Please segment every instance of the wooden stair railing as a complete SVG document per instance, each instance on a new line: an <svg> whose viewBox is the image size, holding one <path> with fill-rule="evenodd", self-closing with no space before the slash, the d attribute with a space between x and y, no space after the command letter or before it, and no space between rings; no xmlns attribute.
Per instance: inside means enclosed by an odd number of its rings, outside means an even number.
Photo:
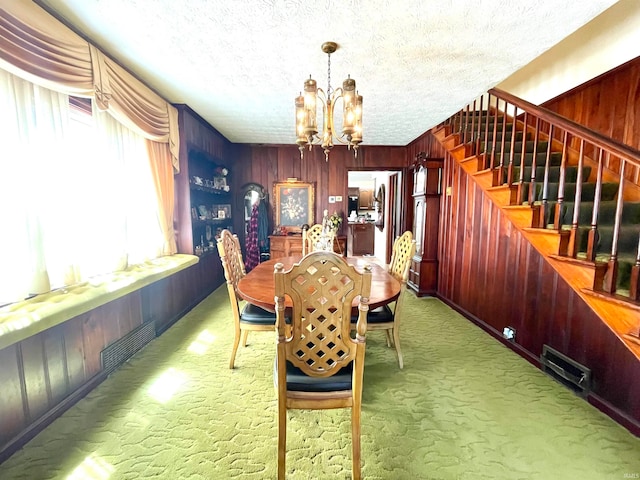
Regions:
<svg viewBox="0 0 640 480"><path fill-rule="evenodd" d="M464 147L460 157L478 156L478 168L491 171L493 186L504 186L512 191L510 203L528 205L537 210L532 228L552 229L567 236L558 255L593 263L604 273L595 276L593 290L622 297L634 302L640 301L640 212L640 188L637 182L640 175L640 152L602 135L544 108L532 104L501 90L493 89L455 114L441 125L446 135L457 137L455 144Z"/></svg>
<svg viewBox="0 0 640 480"><path fill-rule="evenodd" d="M503 91L494 88L432 130L449 152L476 180L484 182L487 192L509 211L510 218L516 219L526 233L536 235L538 246L542 245L551 261L566 272L577 268L590 279L578 291L592 297L598 311L611 313L606 303L616 304L630 310L609 324L619 335L636 346L640 345L640 259L640 152L586 128L545 108L536 106Z"/></svg>

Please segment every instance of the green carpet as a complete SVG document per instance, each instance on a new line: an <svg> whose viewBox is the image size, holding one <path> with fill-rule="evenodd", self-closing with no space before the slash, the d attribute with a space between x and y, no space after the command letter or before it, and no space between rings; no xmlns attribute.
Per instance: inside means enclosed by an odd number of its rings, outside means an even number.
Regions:
<svg viewBox="0 0 640 480"><path fill-rule="evenodd" d="M401 338L405 355L405 370L399 371L393 351L385 346L383 332L368 335L362 419L363 477L371 479L607 479L637 478L640 473L640 440L436 299L408 296ZM240 348L234 370L228 370L232 333L228 296L224 285L138 354L0 467L0 479L175 479L276 478L276 404L272 376L275 334L250 333L248 348ZM290 479L350 479L350 410L326 410L289 412L287 470Z"/></svg>

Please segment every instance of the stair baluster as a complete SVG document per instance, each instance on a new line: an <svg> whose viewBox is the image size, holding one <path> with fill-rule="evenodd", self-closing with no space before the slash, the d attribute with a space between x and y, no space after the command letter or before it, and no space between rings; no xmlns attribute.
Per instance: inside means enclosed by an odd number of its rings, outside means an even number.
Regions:
<svg viewBox="0 0 640 480"><path fill-rule="evenodd" d="M501 137L500 144L500 161L496 169L492 161L493 175L493 181L492 183L494 186L503 185L504 171L505 143L506 135L507 113L508 104L504 100L504 105ZM496 137L493 140L493 145L495 148L496 142ZM499 108L499 102L498 105Z"/></svg>
<svg viewBox="0 0 640 480"><path fill-rule="evenodd" d="M474 100L472 105L472 109L473 115L471 115L471 124L470 133L468 141L471 145L472 149L475 139L474 137L475 133L475 126L477 114L476 105L476 100Z"/></svg>
<svg viewBox="0 0 640 480"><path fill-rule="evenodd" d="M526 200L524 197L524 174L525 170L526 148L523 148L521 152L520 159L520 169L518 177L518 186L516 196L515 204L520 204ZM523 131L522 140L526 142L528 135L528 114L525 110L523 117Z"/></svg>
<svg viewBox="0 0 640 480"><path fill-rule="evenodd" d="M578 251L577 241L579 222L579 216L581 204L582 190L582 183L584 159L584 139L580 139L580 146L578 162L578 168L576 182L576 190L574 204L574 209L572 221L570 237L569 238L567 255L573 258L576 258Z"/></svg>
<svg viewBox="0 0 640 480"><path fill-rule="evenodd" d="M640 235L639 238L636 259L635 263L631 270L630 281L630 298L635 301L640 300ZM636 333L636 337L640 337L640 327Z"/></svg>
<svg viewBox="0 0 640 480"><path fill-rule="evenodd" d="M538 145L540 134L540 118L536 117L535 125L534 140L534 144L532 161L531 170L531 183L530 183L528 199L529 205L534 206L536 199L536 181L537 159L537 153ZM534 225L538 225L535 222Z"/></svg>
<svg viewBox="0 0 640 480"><path fill-rule="evenodd" d="M487 161L487 154L489 151L488 146L490 117L491 115L491 98L492 98L491 94L488 94L487 99L487 107L485 131L484 142L484 146L482 154L483 154L483 167L481 170L488 168ZM495 121L494 124L495 126Z"/></svg>
<svg viewBox="0 0 640 480"><path fill-rule="evenodd" d="M611 252L606 272L605 273L603 289L606 292L611 294L615 293L618 273L618 244L620 224L622 213L624 198L624 173L627 162L621 159L619 179L619 187L617 197Z"/></svg>
<svg viewBox="0 0 640 480"><path fill-rule="evenodd" d="M539 228L546 228L548 213L548 197L550 164L554 126L550 122L548 137L549 138L545 160L545 165L543 182L542 193L542 197L540 209L540 221Z"/></svg>
<svg viewBox="0 0 640 480"><path fill-rule="evenodd" d="M553 228L558 231L562 231L562 205L564 202L564 191L565 173L567 169L567 149L569 141L569 133L565 130L562 136L562 160L560 164L560 178L558 182L558 198L556 202L556 207L553 213ZM561 254L566 254L566 252L562 252Z"/></svg>
<svg viewBox="0 0 640 480"><path fill-rule="evenodd" d="M467 137L468 126L469 112L470 107L468 104L464 112L462 130L462 137L461 142L462 144L466 144L468 140Z"/></svg>
<svg viewBox="0 0 640 480"><path fill-rule="evenodd" d="M518 110L517 105L514 109L512 128L512 132L510 145L509 162L507 170L507 185L511 187L513 183L513 171L515 155L515 146L517 126L517 118Z"/></svg>
<svg viewBox="0 0 640 480"><path fill-rule="evenodd" d="M489 165L485 163L484 169L494 168L495 164L495 159L497 140L497 128L499 120L499 100L496 96L496 103L494 119L493 130L493 135L491 141L491 145L490 150L491 152ZM487 143L488 139L485 139L485 143ZM487 148L485 145L485 149Z"/></svg>
<svg viewBox="0 0 640 480"><path fill-rule="evenodd" d="M603 167L604 161L603 163L604 150L599 148L597 173L594 197L594 207L592 213L591 227L589 231L587 243L587 250L586 257L588 261L596 261L596 252L598 240L598 232L597 228L598 224L598 217L600 208L602 185Z"/></svg>
<svg viewBox="0 0 640 480"><path fill-rule="evenodd" d="M479 155L479 148L481 140L482 124L483 118L485 117L483 109L483 103L484 97L481 95L479 105L479 114L477 126L477 132L475 132L475 141L473 142L472 155ZM475 101L474 104L475 106Z"/></svg>

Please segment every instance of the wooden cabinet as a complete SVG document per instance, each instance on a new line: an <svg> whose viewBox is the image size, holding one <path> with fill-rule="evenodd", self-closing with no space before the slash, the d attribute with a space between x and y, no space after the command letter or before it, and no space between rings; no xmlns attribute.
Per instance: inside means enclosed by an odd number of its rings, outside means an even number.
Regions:
<svg viewBox="0 0 640 480"><path fill-rule="evenodd" d="M274 259L291 256L297 256L302 254L302 239L301 235L288 236L282 235L273 235L269 236L270 244L270 259Z"/></svg>
<svg viewBox="0 0 640 480"><path fill-rule="evenodd" d="M409 273L408 284L418 295L434 294L437 290L438 280L438 242L441 183L443 164L443 159L432 159L419 154L414 164L413 215L414 219L413 232L416 243L416 253L412 259Z"/></svg>
<svg viewBox="0 0 640 480"><path fill-rule="evenodd" d="M349 223L348 228L348 256L374 255L374 242L375 238L374 223Z"/></svg>
<svg viewBox="0 0 640 480"><path fill-rule="evenodd" d="M374 194L373 190L365 189L359 189L359 210L368 210L373 209L374 201Z"/></svg>
<svg viewBox="0 0 640 480"><path fill-rule="evenodd" d="M291 256L302 256L302 235L273 235L269 236L270 242L270 259L274 259ZM346 236L336 236L334 243L334 251L344 255L346 251L346 246L347 240Z"/></svg>

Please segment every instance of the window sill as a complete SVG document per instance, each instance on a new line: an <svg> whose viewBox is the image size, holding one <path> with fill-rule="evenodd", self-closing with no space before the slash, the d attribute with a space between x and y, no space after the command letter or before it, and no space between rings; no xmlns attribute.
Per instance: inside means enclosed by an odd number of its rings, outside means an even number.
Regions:
<svg viewBox="0 0 640 480"><path fill-rule="evenodd" d="M145 263L131 266L125 270L95 277L85 282L32 297L26 300L8 305L0 309L0 349L4 348L128 294L198 263L198 257L191 255L177 254L171 256L161 257Z"/></svg>

